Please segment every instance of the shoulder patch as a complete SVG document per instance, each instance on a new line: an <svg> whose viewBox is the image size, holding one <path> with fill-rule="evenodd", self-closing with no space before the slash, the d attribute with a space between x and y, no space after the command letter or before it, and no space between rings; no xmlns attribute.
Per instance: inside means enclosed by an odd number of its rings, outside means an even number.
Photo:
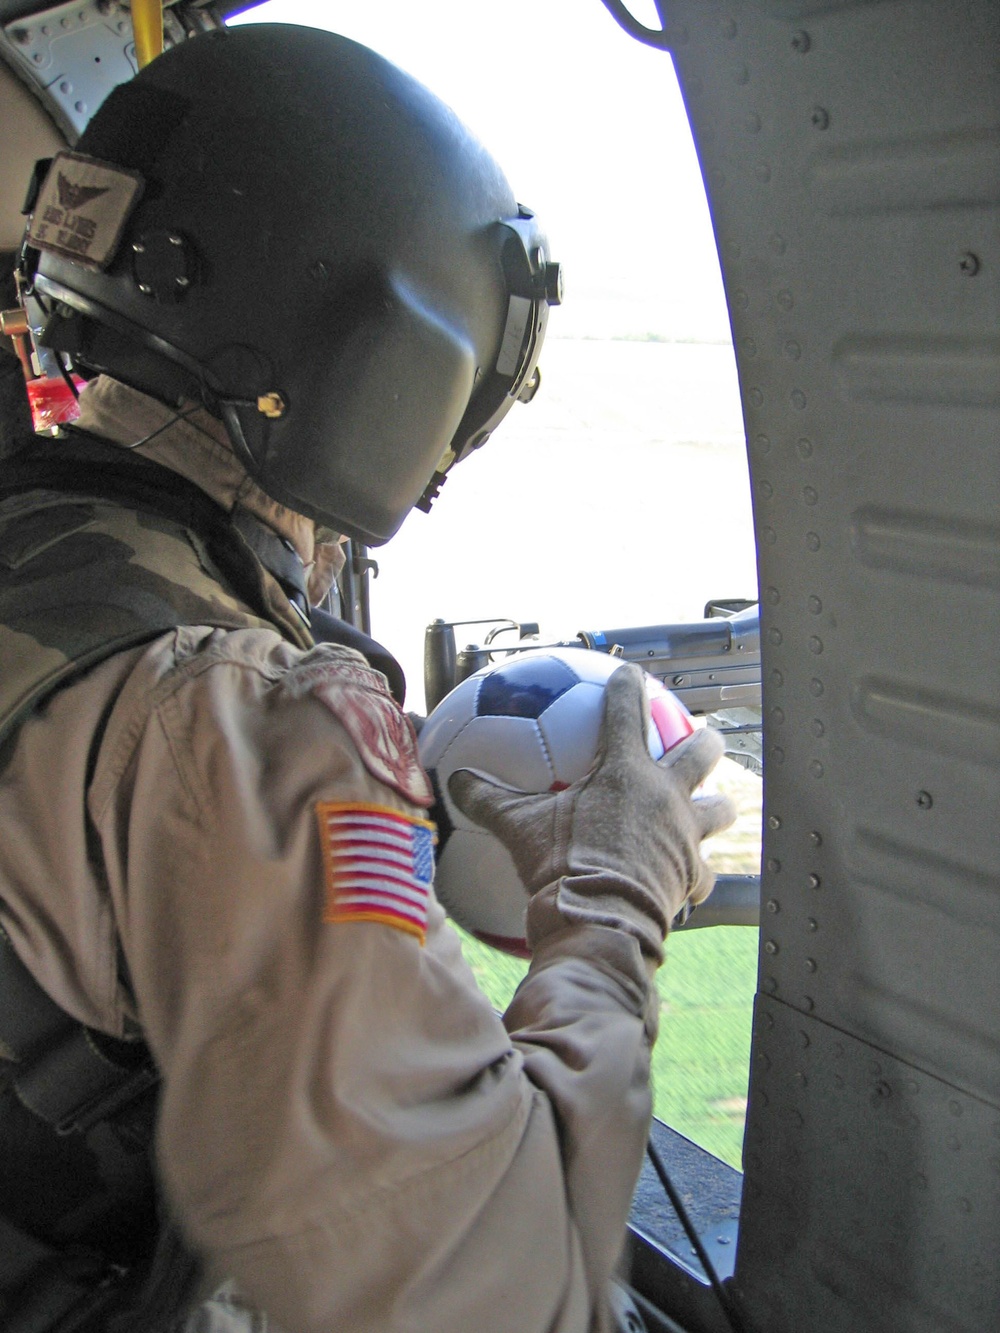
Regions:
<svg viewBox="0 0 1000 1333"><path fill-rule="evenodd" d="M289 673L282 682L283 688L311 694L327 707L350 735L368 772L377 780L415 805L429 809L434 799L430 782L419 761L415 733L410 721L388 692L384 677L369 666L360 655L349 649L336 649L324 644L324 659L310 661Z"/></svg>
<svg viewBox="0 0 1000 1333"><path fill-rule="evenodd" d="M323 919L329 923L370 922L386 925L419 938L422 945L426 940L428 900L433 879L435 830L432 823L383 806L340 802L319 802L316 807L324 865L326 897Z"/></svg>
<svg viewBox="0 0 1000 1333"><path fill-rule="evenodd" d="M61 152L53 159L30 219L27 235L30 244L39 249L53 252L92 268L105 269L114 257L127 221L144 188L143 178L136 173L77 153Z"/></svg>

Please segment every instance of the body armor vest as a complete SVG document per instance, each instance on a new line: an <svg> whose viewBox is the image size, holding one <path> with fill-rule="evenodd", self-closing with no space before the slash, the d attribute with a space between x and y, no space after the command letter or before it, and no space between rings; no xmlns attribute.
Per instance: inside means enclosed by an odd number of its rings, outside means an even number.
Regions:
<svg viewBox="0 0 1000 1333"><path fill-rule="evenodd" d="M55 691L98 662L183 625L272 629L302 649L314 643L301 563L283 540L248 513L230 515L193 484L161 466L78 431L67 441L35 440L2 468L0 488L0 765L20 726ZM0 1321L6 1333L82 1333L167 1328L189 1294L197 1269L161 1216L151 1157L159 1075L142 1040L120 1041L87 1029L62 1012L37 985L0 930ZM322 613L315 620L316 638L354 646L386 673L400 702L405 683L391 656L353 627Z"/></svg>
<svg viewBox="0 0 1000 1333"><path fill-rule="evenodd" d="M105 658L184 624L230 629L271 628L303 648L313 642L308 629L282 601L255 552L223 510L190 483L158 465L102 443L88 440L69 449L45 444L5 470L0 490L0 741L11 733L49 693ZM234 588L232 565L241 566Z"/></svg>

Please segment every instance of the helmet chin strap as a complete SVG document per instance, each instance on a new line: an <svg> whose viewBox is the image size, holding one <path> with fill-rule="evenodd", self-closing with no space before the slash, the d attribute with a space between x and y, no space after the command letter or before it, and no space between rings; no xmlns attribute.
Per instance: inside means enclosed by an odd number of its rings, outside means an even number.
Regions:
<svg viewBox="0 0 1000 1333"><path fill-rule="evenodd" d="M232 523L265 568L277 581L291 604L307 627L310 623L310 609L308 600L305 568L301 559L293 547L246 508L236 504L231 514Z"/></svg>

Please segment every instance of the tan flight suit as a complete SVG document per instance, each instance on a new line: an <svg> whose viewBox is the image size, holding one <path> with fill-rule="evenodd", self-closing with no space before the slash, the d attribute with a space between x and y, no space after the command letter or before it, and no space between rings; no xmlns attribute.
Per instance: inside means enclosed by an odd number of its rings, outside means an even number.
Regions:
<svg viewBox="0 0 1000 1333"><path fill-rule="evenodd" d="M157 1157L168 1198L215 1282L231 1281L288 1333L348 1333L393 1329L434 1333L539 1333L604 1327L605 1286L618 1256L650 1116L649 1060L657 1007L648 966L633 939L611 928L565 925L543 893L530 908L538 943L529 973L502 1019L479 991L440 906L431 897L425 939L377 920L326 921L329 884L316 805L332 802L387 809L410 821L425 820L431 796L409 726L376 674L357 653L333 645L297 648L271 630L194 627L114 655L56 694L22 726L0 782L0 918L21 957L59 1005L84 1023L118 1036L137 1018L164 1074ZM311 562L313 525L266 500L243 475L217 423L202 413L159 434L143 451L195 479L218 501L250 503ZM170 419L167 408L103 379L86 390L83 426L118 443L135 442ZM190 1330L257 1329L222 1297L190 1318Z"/></svg>

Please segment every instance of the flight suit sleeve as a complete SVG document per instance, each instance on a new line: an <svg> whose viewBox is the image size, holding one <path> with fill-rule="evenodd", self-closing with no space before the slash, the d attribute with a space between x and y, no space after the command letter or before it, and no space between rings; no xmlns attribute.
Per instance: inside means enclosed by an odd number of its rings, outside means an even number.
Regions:
<svg viewBox="0 0 1000 1333"><path fill-rule="evenodd" d="M118 930L140 1019L164 1075L158 1156L168 1195L184 1230L219 1279L230 1277L289 1333L359 1333L363 1330L583 1330L602 1326L603 1290L620 1248L649 1120L650 985L635 942L603 927L552 928L503 1021L479 991L439 904L429 895L425 936L385 919L330 913L330 871L316 809L375 809L419 827L427 813L411 799L412 740L370 731L382 707L366 707L339 649L321 648L303 658L262 632L212 635L150 685L137 671L114 709L90 794Z"/></svg>

